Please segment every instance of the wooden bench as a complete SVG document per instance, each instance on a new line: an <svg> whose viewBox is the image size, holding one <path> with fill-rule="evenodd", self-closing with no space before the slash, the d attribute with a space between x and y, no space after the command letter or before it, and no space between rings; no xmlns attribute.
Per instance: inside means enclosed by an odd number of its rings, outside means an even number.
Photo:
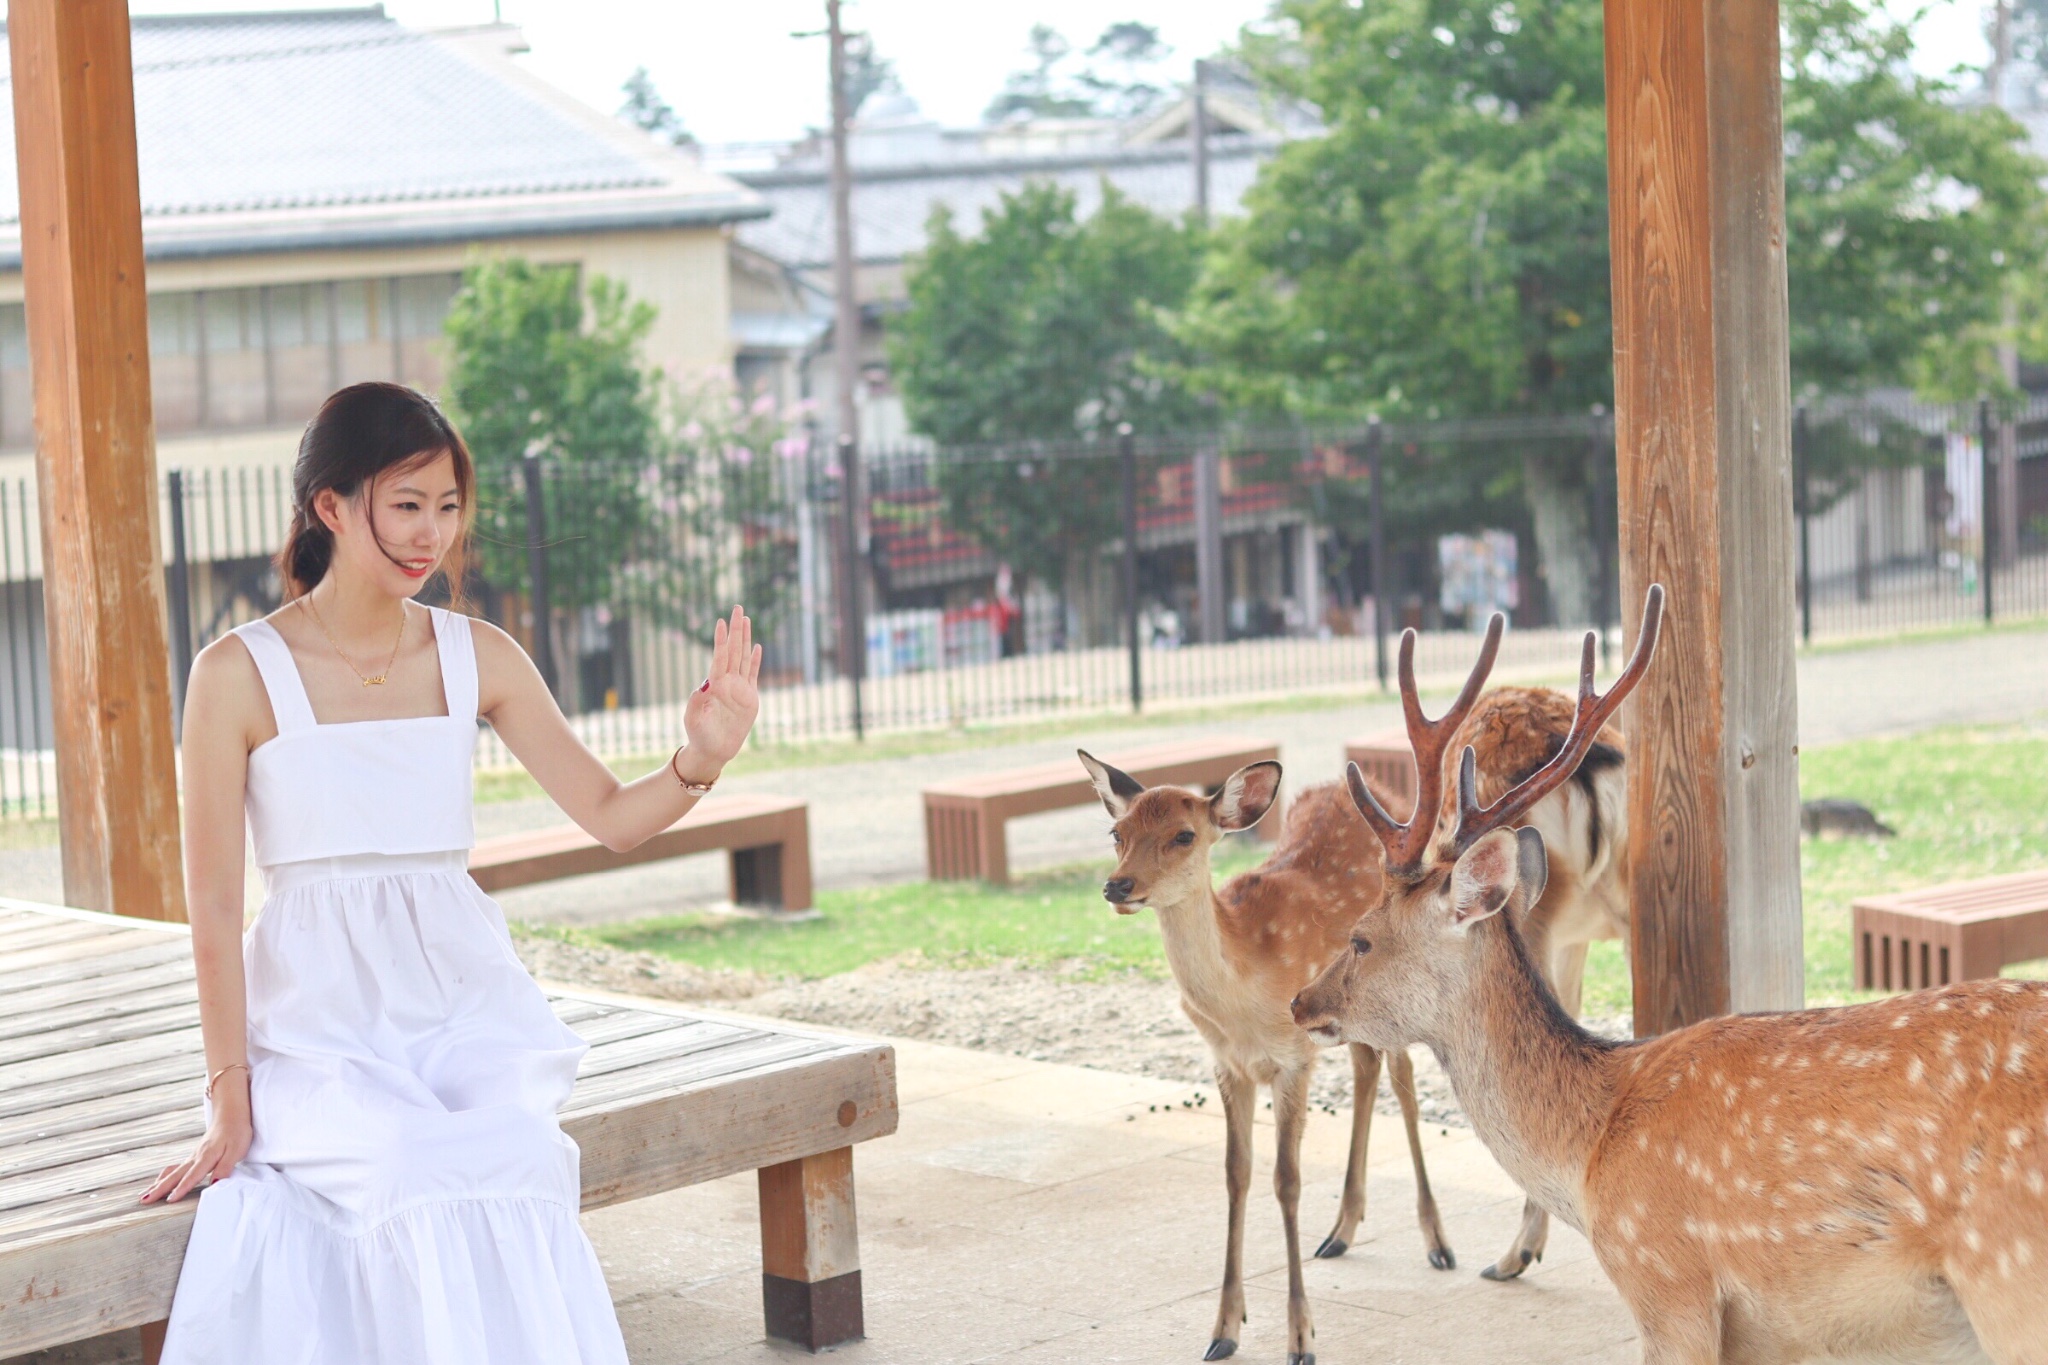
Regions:
<svg viewBox="0 0 2048 1365"><path fill-rule="evenodd" d="M1856 899L1852 903L1852 946L1856 986L1862 990L1909 990L1997 976L2005 965L2048 957L2048 869L1934 886L1909 892Z"/></svg>
<svg viewBox="0 0 2048 1365"><path fill-rule="evenodd" d="M198 1098L204 1067L188 930L183 927L0 899L0 1358L131 1328L143 1328L145 1358L155 1359L197 1201L141 1206L135 1201L161 1167L187 1154L203 1129ZM815 1350L863 1335L862 1300L855 1230L851 1146L896 1131L898 1112L892 1047L550 993L555 1013L591 1044L561 1121L582 1149L583 1208L596 1208L752 1169L759 1171L766 1333Z"/></svg>
<svg viewBox="0 0 2048 1365"><path fill-rule="evenodd" d="M677 823L627 852L610 850L575 825L560 826L480 840L468 863L471 876L485 892L721 849L727 849L730 897L735 904L801 912L812 907L812 879L806 803L800 799L749 794L707 796Z"/></svg>
<svg viewBox="0 0 2048 1365"><path fill-rule="evenodd" d="M1412 744L1405 728L1397 727L1347 741L1344 751L1347 762L1357 763L1363 775L1370 780L1376 792L1400 803L1389 810L1403 819L1414 803L1416 778Z"/></svg>
<svg viewBox="0 0 2048 1365"><path fill-rule="evenodd" d="M1009 881L1005 822L1015 817L1092 803L1099 799L1087 775L1076 760L1067 760L943 783L924 789L928 876L934 880L979 879L1000 885ZM1216 788L1238 768L1254 762L1279 759L1276 744L1240 736L1222 736L1151 745L1101 757L1146 785L1175 784ZM1273 808L1256 829L1260 838L1274 839L1280 826L1281 803L1277 796Z"/></svg>

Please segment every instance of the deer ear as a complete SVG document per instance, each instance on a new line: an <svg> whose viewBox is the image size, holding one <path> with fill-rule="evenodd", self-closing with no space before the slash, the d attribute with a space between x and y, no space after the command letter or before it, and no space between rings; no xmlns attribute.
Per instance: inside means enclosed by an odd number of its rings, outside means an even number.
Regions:
<svg viewBox="0 0 2048 1365"><path fill-rule="evenodd" d="M1212 818L1219 828L1228 831L1248 829L1257 823L1271 808L1278 794L1282 773L1281 765L1271 761L1262 761L1245 767L1232 774L1210 801Z"/></svg>
<svg viewBox="0 0 2048 1365"><path fill-rule="evenodd" d="M1520 844L1515 832L1502 829L1486 834L1456 861L1452 878L1453 925L1461 930L1500 911L1506 904L1519 882Z"/></svg>
<svg viewBox="0 0 2048 1365"><path fill-rule="evenodd" d="M1524 907L1533 906L1540 900L1547 885L1549 867L1546 849L1541 833L1534 826L1525 826L1516 830L1518 877L1525 894Z"/></svg>
<svg viewBox="0 0 2048 1365"><path fill-rule="evenodd" d="M1122 819L1129 809L1130 803L1144 791L1144 787L1128 774L1102 762L1084 750L1076 750L1079 760L1087 771L1099 796L1112 819Z"/></svg>

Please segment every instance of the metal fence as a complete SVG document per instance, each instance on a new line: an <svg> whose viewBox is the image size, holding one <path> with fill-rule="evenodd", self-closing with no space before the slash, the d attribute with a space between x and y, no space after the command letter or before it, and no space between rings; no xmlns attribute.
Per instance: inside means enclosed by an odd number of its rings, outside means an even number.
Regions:
<svg viewBox="0 0 2048 1365"><path fill-rule="evenodd" d="M582 738L605 757L656 756L682 740L682 707L704 667L711 624L736 601L748 605L767 650L760 743L1384 685L1399 629L1420 631L1419 672L1454 681L1470 661L1467 633L1497 607L1511 616L1501 675L1568 673L1588 624L1618 644L1612 421L1599 412L1576 417L1369 425L1352 428L868 452L849 508L845 454L796 437L631 469L532 459L480 469L468 608L506 628L530 651ZM1832 404L1801 412L1794 433L1801 631L1812 640L2048 615L2048 401L2004 413L1986 405ZM170 639L178 697L193 654L222 633L279 605L274 557L289 521L289 471L271 466L167 470L160 489ZM54 802L37 509L31 477L0 479L0 800L8 814L48 814ZM487 729L480 764L513 761Z"/></svg>

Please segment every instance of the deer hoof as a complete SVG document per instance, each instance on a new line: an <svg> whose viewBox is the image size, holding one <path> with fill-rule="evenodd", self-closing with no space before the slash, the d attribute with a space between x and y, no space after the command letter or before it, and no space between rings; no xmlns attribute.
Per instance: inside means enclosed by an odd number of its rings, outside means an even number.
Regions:
<svg viewBox="0 0 2048 1365"><path fill-rule="evenodd" d="M1233 1355L1237 1348L1237 1341L1227 1338L1219 1338L1212 1341L1203 1359L1207 1361L1216 1361L1225 1359Z"/></svg>
<svg viewBox="0 0 2048 1365"><path fill-rule="evenodd" d="M1326 1259L1340 1257L1348 1250L1349 1244L1344 1240L1332 1234L1318 1247L1314 1254L1316 1258Z"/></svg>
<svg viewBox="0 0 2048 1365"><path fill-rule="evenodd" d="M1315 1365L1315 1356L1313 1352L1307 1353L1289 1353L1287 1360L1287 1365Z"/></svg>
<svg viewBox="0 0 2048 1365"><path fill-rule="evenodd" d="M1451 1249L1446 1246L1442 1246L1431 1249L1428 1255L1429 1264L1434 1268L1440 1270L1450 1270L1455 1268L1456 1264L1455 1257Z"/></svg>
<svg viewBox="0 0 2048 1365"><path fill-rule="evenodd" d="M1504 1271L1499 1263L1486 1267L1482 1272L1482 1278L1498 1282L1503 1282L1517 1277L1534 1261L1541 1258L1527 1249L1518 1252L1518 1264Z"/></svg>

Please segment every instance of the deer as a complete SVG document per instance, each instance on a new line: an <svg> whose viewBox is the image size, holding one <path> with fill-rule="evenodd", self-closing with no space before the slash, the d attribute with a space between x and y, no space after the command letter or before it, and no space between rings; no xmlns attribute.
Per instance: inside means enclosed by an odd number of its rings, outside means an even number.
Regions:
<svg viewBox="0 0 2048 1365"><path fill-rule="evenodd" d="M1276 801L1282 766L1269 760L1240 768L1211 796L1178 786L1144 787L1128 774L1081 750L1078 754L1114 824L1110 835L1119 860L1102 892L1119 915L1153 909L1183 1009L1212 1052L1226 1126L1227 1241L1221 1297L1205 1361L1234 1355L1245 1314L1242 1249L1258 1089L1270 1088L1276 1134L1275 1185L1288 1253L1288 1365L1314 1365L1314 1333L1304 1285L1298 1231L1301 1146L1319 1045L1291 1021L1288 1001L1309 982L1377 892L1369 836L1348 813L1336 783L1307 788L1290 803L1276 848L1258 868L1213 886L1210 851L1226 833L1253 828ZM1427 1179L1411 1061L1406 1051L1352 1047L1353 1111L1345 1177L1336 1224L1315 1254L1328 1259L1348 1251L1365 1213L1365 1155L1382 1060L1402 1112L1417 1183L1417 1213L1431 1266L1448 1270L1455 1265Z"/></svg>
<svg viewBox="0 0 2048 1365"><path fill-rule="evenodd" d="M1557 1000L1518 925L1549 874L1542 833L1516 823L1561 782L1647 669L1661 623L1663 589L1651 586L1631 659L1605 695L1594 690L1592 637L1587 639L1571 737L1553 760L1485 806L1477 798L1474 752L1461 754L1456 804L1446 831L1440 810L1422 803L1407 823L1396 822L1355 771L1346 775L1354 809L1382 845L1380 890L1343 947L1291 1004L1294 1021L1324 1046L1430 1047L1440 1059L1475 1130L1504 1170L1556 1217L1583 1233L1638 1325L1646 1365L1738 1365L1811 1359L1989 1361L1996 1365L2044 1365L2048 1352L2048 984L1990 979L1841 1007L1713 1018L1646 1040L1612 1041L1585 1032Z"/></svg>
<svg viewBox="0 0 2048 1365"><path fill-rule="evenodd" d="M1602 727L1567 780L1530 808L1529 821L1544 835L1549 867L1545 890L1524 911L1519 926L1535 961L1564 1008L1576 1017L1580 1011L1584 969L1591 941L1629 937L1626 776L1623 737L1611 726ZM1478 756L1479 796L1490 802L1531 776L1559 753L1570 735L1575 703L1553 688L1510 687L1486 691L1456 730L1424 720L1419 709L1405 709L1418 773L1424 766L1441 768L1448 756L1472 747ZM1504 1281L1517 1277L1542 1256L1548 1243L1549 1215L1533 1198L1526 1200L1521 1223L1507 1251L1480 1272L1488 1280ZM1414 690L1412 633L1403 633L1400 672L1404 696ZM1435 742L1449 732L1448 743Z"/></svg>

